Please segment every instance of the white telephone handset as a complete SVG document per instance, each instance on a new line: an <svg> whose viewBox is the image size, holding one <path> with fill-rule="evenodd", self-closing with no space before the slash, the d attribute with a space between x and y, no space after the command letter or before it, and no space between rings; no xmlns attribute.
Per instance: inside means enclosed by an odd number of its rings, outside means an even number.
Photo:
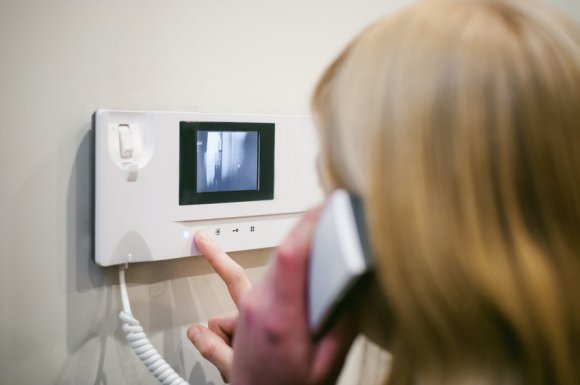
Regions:
<svg viewBox="0 0 580 385"><path fill-rule="evenodd" d="M367 236L366 226L364 220L362 203L360 199L343 190L337 190L330 197L322 212L320 220L316 230L310 258L308 282L308 320L310 329L314 335L322 334L332 320L337 308L344 300L360 279L372 269L372 261Z"/></svg>

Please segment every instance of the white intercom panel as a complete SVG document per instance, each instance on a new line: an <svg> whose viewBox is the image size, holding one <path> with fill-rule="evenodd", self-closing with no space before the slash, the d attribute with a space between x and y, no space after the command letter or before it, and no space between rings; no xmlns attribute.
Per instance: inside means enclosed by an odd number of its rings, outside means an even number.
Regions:
<svg viewBox="0 0 580 385"><path fill-rule="evenodd" d="M282 116L168 112L98 110L94 115L95 153L95 263L104 266L133 262L152 261L199 255L192 237L199 228L212 234L227 252L277 246L303 211L321 202L322 194L316 173L317 137L311 118L304 116Z"/></svg>

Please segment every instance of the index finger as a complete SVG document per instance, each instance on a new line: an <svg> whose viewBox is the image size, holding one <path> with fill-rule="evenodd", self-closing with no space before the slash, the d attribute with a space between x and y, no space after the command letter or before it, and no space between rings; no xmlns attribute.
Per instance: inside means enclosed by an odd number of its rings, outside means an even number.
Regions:
<svg viewBox="0 0 580 385"><path fill-rule="evenodd" d="M226 285L232 299L238 308L241 298L249 292L251 288L251 284L245 273L243 268L232 259L221 248L221 247L212 240L202 231L198 231L195 235L195 242L197 247Z"/></svg>

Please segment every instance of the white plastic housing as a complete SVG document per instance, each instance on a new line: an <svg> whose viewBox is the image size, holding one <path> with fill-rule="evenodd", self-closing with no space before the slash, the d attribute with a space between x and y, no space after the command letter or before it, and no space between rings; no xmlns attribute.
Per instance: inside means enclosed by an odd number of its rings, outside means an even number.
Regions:
<svg viewBox="0 0 580 385"><path fill-rule="evenodd" d="M310 328L314 333L320 332L325 325L334 309L360 277L369 269L369 264L366 260L349 194L344 190L336 190L326 203L317 226L309 262L308 293L308 320Z"/></svg>
<svg viewBox="0 0 580 385"><path fill-rule="evenodd" d="M214 236L226 251L253 249L277 246L296 221L300 214L323 200L316 172L317 141L315 129L310 118L305 116L281 116L220 114L181 112L145 112L98 110L94 115L95 146L95 263L104 266L133 262L152 261L199 255L193 241L194 234L199 228ZM179 206L179 129L181 121L195 121L275 123L275 155L274 200Z"/></svg>

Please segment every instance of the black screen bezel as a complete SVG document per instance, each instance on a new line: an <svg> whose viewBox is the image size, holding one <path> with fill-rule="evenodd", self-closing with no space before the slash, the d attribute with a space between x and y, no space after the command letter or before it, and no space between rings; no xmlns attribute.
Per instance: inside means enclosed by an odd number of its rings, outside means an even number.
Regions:
<svg viewBox="0 0 580 385"><path fill-rule="evenodd" d="M275 137L275 123L232 122L180 121L179 184L179 205L190 205L267 200L272 200L274 196L274 159ZM258 190L207 192L197 192L197 131L240 132L258 132Z"/></svg>

